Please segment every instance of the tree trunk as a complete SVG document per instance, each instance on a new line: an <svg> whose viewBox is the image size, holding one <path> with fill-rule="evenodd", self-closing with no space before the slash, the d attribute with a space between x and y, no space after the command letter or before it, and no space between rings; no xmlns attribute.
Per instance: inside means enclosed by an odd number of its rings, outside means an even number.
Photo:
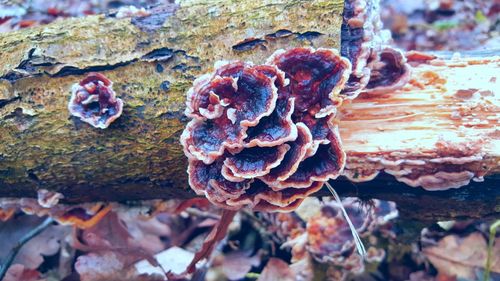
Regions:
<svg viewBox="0 0 500 281"><path fill-rule="evenodd" d="M170 6L146 18L119 19L104 15L58 21L48 25L1 35L0 44L0 197L34 197L40 188L63 193L66 202L109 200L117 201L159 198L186 198L194 196L187 185L186 161L179 142L179 137L187 120L183 117L185 93L196 77L211 70L215 61L236 59L261 63L277 49L304 46L339 48L343 5L342 0L288 1L193 1ZM380 96L364 96L344 105L339 116L342 139L348 158L346 173L352 181L369 180L379 172L391 173L400 180L415 185L422 185L421 177L449 174L462 176L446 180L463 182L498 173L499 169L498 98L489 87L497 84L499 57L480 60L464 60L418 65L413 72L413 80L403 90ZM474 217L498 214L496 176L485 183L443 192L425 192L421 189L405 187L385 175L369 183L359 184L359 196L394 200L412 208L432 211L428 216L432 218L462 215ZM96 129L71 116L67 109L71 85L79 81L89 71L99 71L112 80L115 92L124 102L123 114L107 130ZM352 195L351 183L343 178L331 183L344 193ZM428 202L447 202L450 207L427 206ZM468 200L484 207L471 206Z"/></svg>

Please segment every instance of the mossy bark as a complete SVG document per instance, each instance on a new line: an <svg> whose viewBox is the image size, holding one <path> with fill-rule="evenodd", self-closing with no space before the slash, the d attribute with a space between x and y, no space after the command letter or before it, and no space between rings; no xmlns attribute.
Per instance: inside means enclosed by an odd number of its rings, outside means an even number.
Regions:
<svg viewBox="0 0 500 281"><path fill-rule="evenodd" d="M127 18L119 19L102 15L60 20L48 25L0 35L0 166L0 196L34 196L37 189L43 188L62 192L69 201L112 199L120 200L162 197L181 197L192 196L186 181L186 161L178 140L186 121L183 115L185 94L195 77L210 71L217 60L241 60L261 63L277 49L298 46L326 47L339 48L343 6L343 0L287 1L254 0L234 1L181 1L180 5L156 13L150 21ZM122 116L105 130L96 129L71 116L67 109L71 85L78 82L88 71L100 71L114 82L114 90L125 103Z"/></svg>

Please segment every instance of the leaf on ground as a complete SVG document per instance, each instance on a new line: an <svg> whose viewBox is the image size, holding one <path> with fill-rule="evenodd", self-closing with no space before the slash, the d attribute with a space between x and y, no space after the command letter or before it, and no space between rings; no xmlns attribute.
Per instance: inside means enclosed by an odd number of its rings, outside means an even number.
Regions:
<svg viewBox="0 0 500 281"><path fill-rule="evenodd" d="M171 234L169 227L160 222L156 218L147 219L136 213L120 213L110 212L98 223L92 227L82 231L80 242L78 235L74 235L73 246L78 249L89 253L79 257L75 266L76 270L80 275L82 281L95 279L104 280L126 278L122 276L127 272L136 272L128 267L139 260L145 259L156 267L158 263L152 254L161 251L164 247L164 243L160 240L160 236Z"/></svg>
<svg viewBox="0 0 500 281"><path fill-rule="evenodd" d="M249 255L252 254L248 251L234 251L229 253L224 256L221 266L222 271L228 279L232 280L236 280L243 279L253 266L257 266L261 263L260 254L256 254L252 256Z"/></svg>
<svg viewBox="0 0 500 281"><path fill-rule="evenodd" d="M257 281L295 281L295 275L294 273L287 263L280 259L274 258L270 258L268 262L259 277Z"/></svg>
<svg viewBox="0 0 500 281"><path fill-rule="evenodd" d="M429 275L427 272L423 271L419 271L411 273L410 273L408 281L436 281L435 277Z"/></svg>
<svg viewBox="0 0 500 281"><path fill-rule="evenodd" d="M124 247L128 245L128 241L131 236L128 231L126 227L115 212L110 212L100 221L95 225L90 228L84 230L81 235L82 241L88 246L92 249L107 249L115 247Z"/></svg>
<svg viewBox="0 0 500 281"><path fill-rule="evenodd" d="M70 233L70 228L66 226L58 225L52 225L29 241L25 244L16 256L15 263L21 263L27 267L32 269L36 269L42 264L44 260L44 256L50 256L54 255L59 252L60 248L60 242L67 237Z"/></svg>
<svg viewBox="0 0 500 281"><path fill-rule="evenodd" d="M98 254L94 253L90 253L85 255L79 256L75 264L75 270L79 273L81 281L86 281L105 280L114 279L116 275L120 274L123 269L125 265L121 258L118 254L111 251L103 251Z"/></svg>
<svg viewBox="0 0 500 281"><path fill-rule="evenodd" d="M44 262L44 256L50 256L56 254L60 248L60 241L70 234L70 228L65 226L56 225L52 225L26 243L17 254L13 264L21 264L30 269L36 269ZM0 260L4 259L5 257L18 242L21 237L22 237L39 225L44 219L32 216L23 215L12 219L4 223L0 223Z"/></svg>
<svg viewBox="0 0 500 281"><path fill-rule="evenodd" d="M193 253L178 247L172 247L155 255L155 257L161 267L152 265L146 260L142 260L135 264L135 269L138 274L151 275L164 275L165 272L171 272L175 274L182 274L194 257Z"/></svg>
<svg viewBox="0 0 500 281"><path fill-rule="evenodd" d="M302 280L305 281L313 280L314 278L314 265L312 259L309 255L308 255L303 258L297 261L292 263L290 266L290 268L296 277L296 279Z"/></svg>
<svg viewBox="0 0 500 281"><path fill-rule="evenodd" d="M211 204L206 198L202 197L196 197L194 198L188 199L183 201L178 205L173 213L175 214L179 214L188 208L196 206L201 209L205 209L211 206Z"/></svg>
<svg viewBox="0 0 500 281"><path fill-rule="evenodd" d="M449 235L440 240L437 245L425 248L422 251L425 255L436 268L440 274L443 274L471 280L476 280L476 269L484 270L487 256L487 243L483 235L478 232L474 232L468 236L463 238L456 235ZM497 237L493 251L493 258L491 272L500 273L500 239Z"/></svg>
<svg viewBox="0 0 500 281"><path fill-rule="evenodd" d="M40 272L34 269L30 269L20 264L13 264L8 270L3 280L1 281L39 281L41 276Z"/></svg>
<svg viewBox="0 0 500 281"><path fill-rule="evenodd" d="M206 238L203 244L201 249L196 253L193 259L186 269L186 273L193 273L196 269L196 264L201 260L209 257L217 243L223 239L226 235L228 228L237 212L230 210L223 210L221 217L219 221L213 228Z"/></svg>
<svg viewBox="0 0 500 281"><path fill-rule="evenodd" d="M91 253L78 257L74 267L79 274L79 280L82 281L160 281L165 280L164 274L139 274L134 267L128 268L128 270L123 262L123 257L118 253L110 251L104 251L99 253Z"/></svg>
<svg viewBox="0 0 500 281"><path fill-rule="evenodd" d="M130 236L128 240L128 244L143 249L149 253L156 253L165 249L165 246L159 237L167 237L171 235L172 231L168 225L159 221L156 217L149 218L130 212L121 212L117 215L125 225Z"/></svg>

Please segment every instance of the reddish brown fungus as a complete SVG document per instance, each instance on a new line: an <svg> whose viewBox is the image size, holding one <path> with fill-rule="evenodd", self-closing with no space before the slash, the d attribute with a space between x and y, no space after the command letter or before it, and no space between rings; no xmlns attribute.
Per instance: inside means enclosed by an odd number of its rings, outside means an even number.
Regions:
<svg viewBox="0 0 500 281"><path fill-rule="evenodd" d="M200 161L196 160L192 160L189 164L188 172L189 176L189 183L192 189L199 195L204 195L211 201L223 202L224 201L231 198L237 198L243 194L250 186L251 180L247 180L243 179L238 181L230 181L224 178L224 177L221 173L223 163L220 161L207 165Z"/></svg>
<svg viewBox="0 0 500 281"><path fill-rule="evenodd" d="M332 121L337 107L341 102L338 95L345 83L350 72L350 63L334 50L326 49L297 48L287 51L278 51L268 60L269 64L255 66L250 63L232 62L216 63L214 72L198 78L188 92L186 115L192 118L181 136L181 142L189 161L188 173L190 185L197 194L204 195L215 205L228 209L238 209L245 206L264 211L290 211L296 208L304 198L321 188L324 181L335 178L340 174L345 162L345 155L341 148L336 126Z"/></svg>
<svg viewBox="0 0 500 281"><path fill-rule="evenodd" d="M276 104L276 108L270 116L264 118L257 126L248 128L247 137L244 141L246 147L251 147L258 146L262 147L271 146L275 146L286 142L295 140L297 137L297 128L292 119L292 115L294 107L294 98L287 99L279 99Z"/></svg>
<svg viewBox="0 0 500 281"><path fill-rule="evenodd" d="M314 116L307 113L298 113L294 115L294 122L301 122L305 124L308 128L312 136L314 145L313 147L312 154L314 154L319 144L325 144L329 142L327 138L331 130L329 124L333 122L333 114L329 119L328 117L322 118L315 118Z"/></svg>
<svg viewBox="0 0 500 281"><path fill-rule="evenodd" d="M390 33L381 29L382 23L380 22L378 1L344 0L343 22L341 28L341 55L349 59L352 65L352 72L346 84L341 93L344 98L353 99L358 96L361 91L367 84L370 77L371 67L371 62L378 51L378 46L384 44L390 37Z"/></svg>
<svg viewBox="0 0 500 281"><path fill-rule="evenodd" d="M312 144L312 136L308 128L302 123L297 123L298 132L298 136L296 140L290 143L290 149L285 155L282 162L277 168L271 169L269 173L262 177L261 179L272 187L277 186L278 182L282 181L288 178L295 173L299 165L306 156L307 152L311 148Z"/></svg>
<svg viewBox="0 0 500 281"><path fill-rule="evenodd" d="M339 56L337 50L327 49L321 49L315 50L311 48L297 48L287 51L282 50L274 53L268 60L268 64L275 65L286 74L286 78L290 80L288 87L289 96L295 98L295 112L304 112L308 111L317 118L325 117L334 112L341 100L337 97L344 86L350 74L350 64L348 60Z"/></svg>
<svg viewBox="0 0 500 281"><path fill-rule="evenodd" d="M226 157L223 165L227 166L236 177L247 178L252 178L269 174L271 169L277 166L281 163L290 147L288 144L284 144L277 147L260 147L248 148L233 156Z"/></svg>
<svg viewBox="0 0 500 281"><path fill-rule="evenodd" d="M122 114L123 106L123 102L120 98L116 98L116 95L112 88L112 82L102 74L98 73L90 73L82 81L72 86L72 95L68 105L68 107L70 114L79 118L83 121L97 128L105 129Z"/></svg>
<svg viewBox="0 0 500 281"><path fill-rule="evenodd" d="M411 68L402 52L386 46L379 54L372 67L370 79L366 87L363 91L370 94L381 94L391 92L401 88L409 81L411 73Z"/></svg>
<svg viewBox="0 0 500 281"><path fill-rule="evenodd" d="M246 129L237 124L233 124L229 119L225 117L214 119L209 119L205 121L197 119L190 120L181 136L181 142L184 147L184 151L189 159L197 159L209 164L213 162L224 153L224 149L236 149L241 146L246 134Z"/></svg>
<svg viewBox="0 0 500 281"><path fill-rule="evenodd" d="M234 66L230 63L216 65L219 70L213 74L203 76L195 81L193 88L189 89L187 104L186 115L198 119L214 119L219 118L223 114L234 124L239 124L246 127L256 125L262 117L267 116L274 110L277 97L277 90L274 84L275 77L271 78L261 71L250 65L239 63Z"/></svg>
<svg viewBox="0 0 500 281"><path fill-rule="evenodd" d="M345 152L342 151L341 147L340 138L335 128L332 128L332 131L327 138L329 142L325 144L320 144L314 152L314 155L305 158L300 164L296 172L284 180L276 184L276 188L292 187L296 187L298 188L310 186L315 181L319 181L323 182L328 180L337 178L340 174L344 166L345 160Z"/></svg>

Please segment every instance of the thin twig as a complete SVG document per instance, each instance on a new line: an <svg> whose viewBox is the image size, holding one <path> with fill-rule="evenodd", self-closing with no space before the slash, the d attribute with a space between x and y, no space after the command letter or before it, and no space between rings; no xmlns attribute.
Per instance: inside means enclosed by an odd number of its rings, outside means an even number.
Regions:
<svg viewBox="0 0 500 281"><path fill-rule="evenodd" d="M14 260L16 256L24 244L25 244L33 238L42 232L47 228L53 223L53 219L49 217L39 225L23 236L11 250L7 256L3 265L0 265L0 279L2 281L8 269Z"/></svg>
<svg viewBox="0 0 500 281"><path fill-rule="evenodd" d="M355 241L356 247L358 252L360 256L365 257L366 255L366 251L363 243L358 234L347 213L342 204L342 202L336 191L333 188L328 182L325 182L325 184L335 199L339 204L345 218L350 228Z"/></svg>
<svg viewBox="0 0 500 281"><path fill-rule="evenodd" d="M216 220L220 220L221 216L216 214L211 213L202 211L198 209L189 207L191 208L185 208L187 209L183 211L190 215L195 216L201 217L214 219Z"/></svg>
<svg viewBox="0 0 500 281"><path fill-rule="evenodd" d="M496 231L500 226L500 220L498 220L490 226L489 244L488 245L487 259L486 263L484 276L483 280L485 281L489 281L490 279L490 275L492 259L492 254L496 235Z"/></svg>

